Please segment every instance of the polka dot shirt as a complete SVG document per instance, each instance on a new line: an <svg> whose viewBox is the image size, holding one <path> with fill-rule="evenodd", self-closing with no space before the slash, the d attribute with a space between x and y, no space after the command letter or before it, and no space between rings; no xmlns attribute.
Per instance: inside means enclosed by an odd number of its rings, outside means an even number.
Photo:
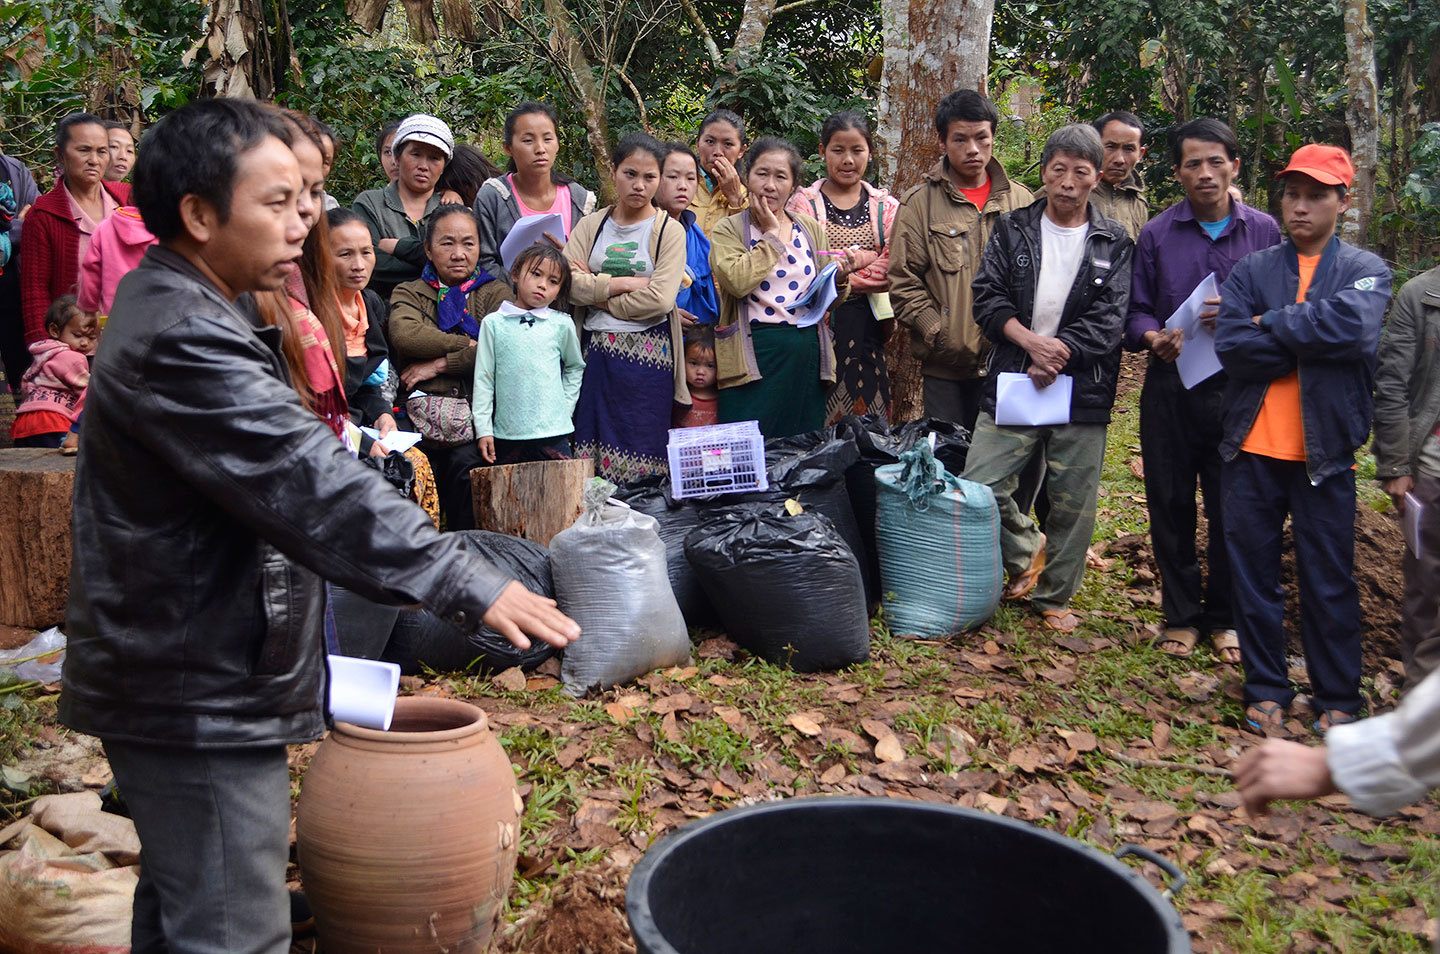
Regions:
<svg viewBox="0 0 1440 954"><path fill-rule="evenodd" d="M794 323L795 318L786 310L807 293L817 271L808 234L799 223L792 220L791 236L781 253L774 269L744 300L743 313L746 320L765 323ZM748 246L752 248L767 240L751 229Z"/></svg>

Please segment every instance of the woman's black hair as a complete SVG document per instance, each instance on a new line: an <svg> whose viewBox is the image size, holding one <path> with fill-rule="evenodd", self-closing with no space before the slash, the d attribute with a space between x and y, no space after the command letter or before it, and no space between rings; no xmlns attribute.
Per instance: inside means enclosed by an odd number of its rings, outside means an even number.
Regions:
<svg viewBox="0 0 1440 954"><path fill-rule="evenodd" d="M365 224L363 219L349 208L341 206L326 211L327 225L331 231L342 226L357 222Z"/></svg>
<svg viewBox="0 0 1440 954"><path fill-rule="evenodd" d="M732 110L721 108L712 111L703 118L698 128L696 136L697 140L703 135L706 128L717 122L724 122L730 124L737 130L742 146L745 142L746 134L745 122L742 117Z"/></svg>
<svg viewBox="0 0 1440 954"><path fill-rule="evenodd" d="M524 269L537 260L554 264L560 271L560 288L556 299L549 307L562 307L567 304L572 282L572 272L568 261L561 250L548 243L535 243L522 250L517 256L512 266L510 275L512 285L518 288L518 280Z"/></svg>
<svg viewBox="0 0 1440 954"><path fill-rule="evenodd" d="M385 124L379 131L376 137L375 146L377 156L383 158L383 148L386 139L392 137L398 130L401 124L400 121L396 120Z"/></svg>
<svg viewBox="0 0 1440 954"><path fill-rule="evenodd" d="M289 146L295 134L290 123L274 108L238 98L217 97L196 100L164 117L146 133L144 149L139 150L133 173L132 202L139 208L146 227L161 243L180 237L184 228L179 209L183 197L194 194L216 208L222 225L229 220L239 157L262 144L267 137L274 137Z"/></svg>
<svg viewBox="0 0 1440 954"><path fill-rule="evenodd" d="M762 136L755 141L746 153L743 161L744 173L747 177L754 164L761 155L770 152L781 152L787 155L792 174L792 179L798 188L803 170L803 160L797 148L787 140L774 136Z"/></svg>
<svg viewBox="0 0 1440 954"><path fill-rule="evenodd" d="M63 117L58 121L55 132L54 145L56 156L61 155L68 144L73 129L78 126L89 125L96 125L104 129L108 129L105 121L98 116L87 112L72 112Z"/></svg>
<svg viewBox="0 0 1440 954"><path fill-rule="evenodd" d="M436 182L436 192L455 191L465 204L473 206L476 194L485 181L500 174L500 170L478 149L466 143L456 143L453 155Z"/></svg>
<svg viewBox="0 0 1440 954"><path fill-rule="evenodd" d="M822 126L820 134L820 148L822 153L835 133L846 131L854 131L859 133L864 139L873 158L875 150L869 123L865 116L859 112L847 110L832 114Z"/></svg>
<svg viewBox="0 0 1440 954"><path fill-rule="evenodd" d="M44 317L44 327L48 330L51 326L55 326L57 333L63 331L74 318L85 314L79 307L76 295L70 294L61 296L54 300L48 308Z"/></svg>
<svg viewBox="0 0 1440 954"><path fill-rule="evenodd" d="M663 167L666 151L659 141L644 132L632 132L623 137L614 148L611 155L612 166L617 169L628 158L638 152L645 152L655 159L657 166Z"/></svg>
<svg viewBox="0 0 1440 954"><path fill-rule="evenodd" d="M471 207L455 203L439 205L430 215L424 226L425 236L425 245L428 249L437 226L443 220L457 215L466 217L476 228L478 235L479 227L478 221Z"/></svg>
<svg viewBox="0 0 1440 954"><path fill-rule="evenodd" d="M507 145L511 144L515 126L519 118L533 114L543 114L549 119L556 131L557 139L559 135L559 121L557 111L548 104L537 101L524 101L506 115L503 126L503 142ZM551 172L551 182L557 185L567 185L575 180L559 172L552 163ZM514 160L510 158L504 171L512 173L516 171Z"/></svg>

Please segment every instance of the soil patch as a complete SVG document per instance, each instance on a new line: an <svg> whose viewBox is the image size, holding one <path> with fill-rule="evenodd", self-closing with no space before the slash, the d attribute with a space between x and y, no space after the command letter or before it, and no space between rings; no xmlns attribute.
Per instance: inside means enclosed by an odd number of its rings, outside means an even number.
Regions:
<svg viewBox="0 0 1440 954"><path fill-rule="evenodd" d="M626 884L630 870L608 862L568 872L557 880L546 898L531 905L496 941L493 950L498 954L556 954L561 951L576 954L635 954L636 948L631 936L624 909Z"/></svg>

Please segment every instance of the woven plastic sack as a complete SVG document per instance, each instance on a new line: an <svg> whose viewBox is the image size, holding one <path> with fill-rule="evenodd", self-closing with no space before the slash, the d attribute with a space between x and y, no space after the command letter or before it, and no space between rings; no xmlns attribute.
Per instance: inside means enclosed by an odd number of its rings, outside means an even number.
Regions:
<svg viewBox="0 0 1440 954"><path fill-rule="evenodd" d="M581 625L581 637L565 649L561 673L567 692L580 696L593 687L621 684L655 669L686 664L691 653L688 633L667 574L666 551L655 519L610 499L616 485L594 477L585 488L583 512L572 526L554 536L550 546L551 567L559 608Z"/></svg>
<svg viewBox="0 0 1440 954"><path fill-rule="evenodd" d="M477 632L467 632L425 610L401 610L380 659L400 665L403 674L416 674L427 668L440 672L454 672L476 667L484 670L499 671L517 666L528 671L538 666L556 652L555 647L533 638L529 650L518 649L497 631L484 626ZM536 594L553 598L554 590L550 568L549 552L545 547L521 538L488 531L457 531L466 549L486 559Z"/></svg>
<svg viewBox="0 0 1440 954"><path fill-rule="evenodd" d="M666 548L668 575L672 589L687 626L712 628L719 625L718 618L694 570L685 557L684 540L701 522L700 512L692 499L677 499L672 496L669 478L652 474L620 486L613 496L636 510L655 518L658 523L658 533Z"/></svg>
<svg viewBox="0 0 1440 954"><path fill-rule="evenodd" d="M925 441L900 455L902 463L876 469L877 501L876 533L882 579L884 615L892 634L899 636L943 637L977 627L992 615L999 601L1003 579L999 514L990 488L955 476L941 466Z"/></svg>
<svg viewBox="0 0 1440 954"><path fill-rule="evenodd" d="M768 505L756 505L706 512L705 522L686 539L686 551L732 639L755 655L799 671L831 670L869 659L869 623L862 579L857 558L828 518L819 513L804 512L794 515Z"/></svg>

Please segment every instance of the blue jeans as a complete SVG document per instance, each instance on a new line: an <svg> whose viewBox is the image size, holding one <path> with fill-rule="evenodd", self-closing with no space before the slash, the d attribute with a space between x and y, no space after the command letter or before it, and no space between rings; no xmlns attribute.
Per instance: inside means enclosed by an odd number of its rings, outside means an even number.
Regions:
<svg viewBox="0 0 1440 954"><path fill-rule="evenodd" d="M1305 462L1279 460L1242 451L1222 469L1224 533L1231 563L1234 613L1244 666L1244 702L1273 701L1289 707L1296 693L1289 680L1284 629L1284 594L1279 581L1286 515L1291 519L1300 601L1300 633L1313 695L1319 709L1357 713L1361 706L1361 621L1353 565L1356 502L1354 470L1347 470L1315 486L1310 483Z"/></svg>
<svg viewBox="0 0 1440 954"><path fill-rule="evenodd" d="M141 954L288 954L291 942L289 898L285 883L290 815L290 785L285 746L200 749L142 744L103 739L105 752L141 842L141 868L133 906L132 953Z"/></svg>

